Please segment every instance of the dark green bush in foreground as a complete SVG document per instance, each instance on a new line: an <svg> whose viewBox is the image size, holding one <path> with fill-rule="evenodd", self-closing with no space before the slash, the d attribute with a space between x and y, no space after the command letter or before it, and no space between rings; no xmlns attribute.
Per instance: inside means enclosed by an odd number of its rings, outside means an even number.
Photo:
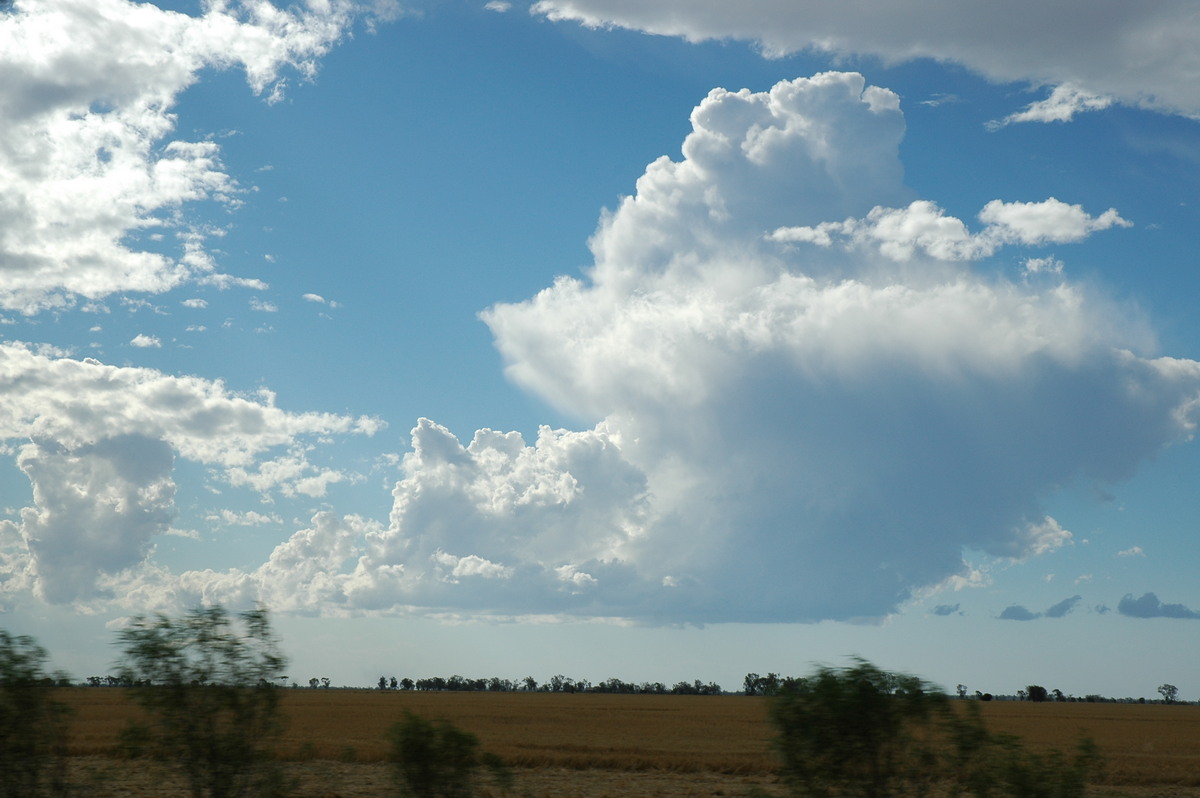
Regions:
<svg viewBox="0 0 1200 798"><path fill-rule="evenodd" d="M1096 770L1100 760L1091 741L1085 739L1071 758L1057 751L1030 752L1013 736L988 733L974 702L951 701L945 693L913 676L888 673L861 659L852 666L844 669L821 668L809 677L794 680L771 701L771 718L777 730L776 747L782 762L781 776L793 795L809 798L848 796L863 798L928 795L935 785L955 796L1030 798L1082 798L1088 777Z"/></svg>
<svg viewBox="0 0 1200 798"><path fill-rule="evenodd" d="M65 794L65 762L67 735L67 709L52 698L55 680L45 673L46 652L29 636L13 636L0 629L0 798L35 798Z"/></svg>
<svg viewBox="0 0 1200 798"><path fill-rule="evenodd" d="M476 779L480 768L487 768L502 788L509 787L510 775L497 756L480 751L478 738L446 721L431 721L406 710L404 719L394 724L390 731L392 745L390 754L400 795L404 798L470 798L474 793Z"/></svg>
<svg viewBox="0 0 1200 798"><path fill-rule="evenodd" d="M182 618L138 618L119 636L123 647L121 679L132 686L133 697L153 718L153 730L134 727L122 735L122 744L132 753L152 741L151 753L182 768L194 798L238 798L242 796L274 796L283 792L281 774L274 757L274 745L280 733L279 688L272 685L286 663L272 634L265 609L231 616L221 607L192 610Z"/></svg>

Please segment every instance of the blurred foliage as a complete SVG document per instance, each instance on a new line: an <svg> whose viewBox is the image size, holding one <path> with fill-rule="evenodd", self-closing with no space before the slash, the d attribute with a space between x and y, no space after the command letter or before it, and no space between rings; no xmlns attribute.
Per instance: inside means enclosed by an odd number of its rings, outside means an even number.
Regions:
<svg viewBox="0 0 1200 798"><path fill-rule="evenodd" d="M489 769L501 790L511 787L511 774L498 757L481 751L478 738L446 721L432 721L406 710L404 719L393 726L390 733L392 745L390 756L400 794L404 798L470 798L474 793L477 775L481 768Z"/></svg>
<svg viewBox="0 0 1200 798"><path fill-rule="evenodd" d="M13 636L0 629L0 798L36 798L66 794L65 763L67 736L67 709L52 698L55 685L64 679L45 674L46 653L30 636Z"/></svg>
<svg viewBox="0 0 1200 798"><path fill-rule="evenodd" d="M134 699L153 717L153 740L159 757L179 764L195 798L239 798L243 796L273 796L284 792L280 772L274 760L274 745L282 729L279 705L279 688L272 686L285 665L265 610L260 609L230 616L222 607L194 609L178 620L160 615L153 618L140 617L119 634L123 650L119 678L132 686ZM147 740L144 732L133 728L127 737L132 751Z"/></svg>
<svg viewBox="0 0 1200 798"><path fill-rule="evenodd" d="M810 676L792 680L772 698L771 718L777 730L776 749L782 761L782 779L792 794L803 798L923 796L937 792L954 796L1030 798L1083 798L1086 783L1097 771L1101 762L1095 745L1085 737L1070 758L1058 751L1038 752L1028 751L1016 736L991 734L983 723L977 702L951 699L937 688L913 676L886 672L861 659L844 669L820 668Z"/></svg>

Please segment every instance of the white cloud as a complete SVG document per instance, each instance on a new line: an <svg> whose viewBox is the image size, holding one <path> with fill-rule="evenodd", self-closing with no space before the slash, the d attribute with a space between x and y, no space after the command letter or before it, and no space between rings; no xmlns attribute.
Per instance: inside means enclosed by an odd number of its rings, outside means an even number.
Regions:
<svg viewBox="0 0 1200 798"><path fill-rule="evenodd" d="M1196 47L1200 24L1191 0L1165 0L1151 4L1108 2L1100 7L1090 0L1018 0L1001 5L978 2L941 3L933 0L857 3L797 3L792 0L761 0L749 14L740 4L662 0L650 4L623 0L539 0L532 10L554 20L573 20L592 27L617 26L696 41L731 38L755 42L770 56L809 50L837 55L872 55L891 63L927 58L961 64L997 82L1021 82L1058 87L1048 100L1037 103L1007 121L1062 119L1076 111L1099 107L1109 96L1119 102L1189 115L1200 115L1200 62Z"/></svg>
<svg viewBox="0 0 1200 798"><path fill-rule="evenodd" d="M274 303L256 298L251 298L249 305L251 310L258 312L277 312L278 308Z"/></svg>
<svg viewBox="0 0 1200 798"><path fill-rule="evenodd" d="M202 238L179 212L181 204L213 201L235 207L241 189L224 170L216 142L172 140L175 100L205 68L242 67L253 90L274 100L285 87L285 73L312 76L318 59L346 33L356 11L354 4L341 0L282 10L266 2L212 2L196 17L126 0L45 0L14 5L0 29L0 119L0 180L6 188L0 200L0 308L30 313L125 291L159 293L188 282L238 282L217 272L214 261L202 248ZM163 231L176 231L183 237L183 250L177 257L138 244L141 237L160 238Z"/></svg>
<svg viewBox="0 0 1200 798"><path fill-rule="evenodd" d="M502 13L509 11L511 8L511 3L504 0L490 0L485 4L484 8L491 11Z"/></svg>
<svg viewBox="0 0 1200 798"><path fill-rule="evenodd" d="M269 391L248 398L229 392L223 384L190 377L171 377L149 369L122 368L41 353L21 344L0 343L0 381L10 388L0 393L0 439L31 441L18 448L17 465L30 479L33 503L20 511L20 523L5 522L20 541L15 552L30 587L49 601L76 601L104 595L126 571L143 568L157 535L168 534L175 513L173 465L176 457L208 465L215 477L238 485L244 473L254 475L253 488L266 492L321 494L324 485L343 476L307 462L306 452L331 436L374 433L380 426L376 420L315 413L290 413L277 408ZM271 457L276 449L285 449L284 456Z"/></svg>
<svg viewBox="0 0 1200 798"><path fill-rule="evenodd" d="M1016 282L960 264L1000 248L1068 243L1126 222L1113 209L1096 216L1063 201L989 202L979 215L984 229L975 234L927 200L897 204L877 200L904 196L896 149L904 124L892 93L866 87L859 76L830 74L777 85L767 93L713 91L694 113L682 161L657 160L638 182L637 193L603 218L590 244L596 261L584 280L563 277L525 303L496 306L484 314L515 381L620 440L621 458L646 476L648 514L638 534L622 544L607 572L564 556L599 581L587 598L619 615L621 604L605 604L614 564L624 566L619 582L666 618L806 620L883 616L923 589L967 579L964 547L1018 560L1042 555L1070 542L1071 534L1038 508L1040 499L1063 483L1123 479L1144 458L1191 433L1200 389L1200 363L1147 356L1155 342L1142 321L1091 290L1058 278ZM803 231L792 240L849 239L849 248L782 246L769 235L781 229Z"/></svg>
<svg viewBox="0 0 1200 798"><path fill-rule="evenodd" d="M1117 556L1122 557L1145 557L1144 550L1139 546L1134 546L1125 550L1119 551Z"/></svg>
<svg viewBox="0 0 1200 798"><path fill-rule="evenodd" d="M1024 122L1063 122L1070 121L1076 113L1099 110L1109 107L1113 98L1084 92L1072 84L1064 84L1055 87L1048 98L1030 104L1025 110L1011 114L998 122L990 122L988 128L997 129L1008 124Z"/></svg>
<svg viewBox="0 0 1200 798"><path fill-rule="evenodd" d="M143 334L138 334L130 341L130 345L139 348L161 348L161 343L160 339L154 336L150 336Z"/></svg>
<svg viewBox="0 0 1200 798"><path fill-rule="evenodd" d="M181 304L185 307L193 309L203 309L207 308L208 304L206 300L198 298L190 298L186 300L183 300Z"/></svg>
<svg viewBox="0 0 1200 798"><path fill-rule="evenodd" d="M1109 209L1097 217L1089 216L1080 205L1069 205L1053 198L1040 202L1004 202L996 199L986 204L978 216L986 228L973 235L961 220L948 216L932 201L918 200L903 208L874 207L865 218L807 226L782 227L770 232L768 239L782 243L807 243L828 247L838 240L844 241L847 247L877 249L881 254L894 261L909 261L919 254L946 261L975 260L993 255L1002 246L1011 244L1034 245L1078 242L1094 232L1117 226L1128 227L1132 224L1121 218L1115 209ZM1035 272L1052 265L1051 260L1028 260L1027 271Z"/></svg>

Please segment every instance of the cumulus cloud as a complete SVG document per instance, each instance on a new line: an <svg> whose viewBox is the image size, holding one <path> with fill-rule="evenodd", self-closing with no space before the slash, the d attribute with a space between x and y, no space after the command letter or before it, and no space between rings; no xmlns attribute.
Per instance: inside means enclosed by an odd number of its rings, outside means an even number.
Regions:
<svg viewBox="0 0 1200 798"><path fill-rule="evenodd" d="M1063 122L1070 121L1076 113L1099 110L1109 107L1113 98L1084 92L1072 84L1064 84L1055 87L1048 98L1030 104L1025 110L1011 114L1003 119L988 124L989 129L997 129L1008 124L1024 122Z"/></svg>
<svg viewBox="0 0 1200 798"><path fill-rule="evenodd" d="M1028 621L1037 619L1041 615L1038 613L1034 613L1023 606L1014 604L1007 607L1002 611L999 617L1001 619L1007 620Z"/></svg>
<svg viewBox="0 0 1200 798"><path fill-rule="evenodd" d="M1003 246L1014 244L1035 245L1079 242L1094 232L1115 226L1128 227L1132 225L1111 208L1097 217L1090 216L1080 205L1069 205L1054 198L1039 202L1015 202L991 201L980 211L979 218L986 225L981 232L972 234L961 220L948 216L933 202L919 200L902 209L875 206L865 218L823 223L815 226L782 227L771 232L768 239L783 243L808 243L827 247L840 240L846 248L871 249L894 261L910 261L917 253L945 261L976 260L990 256ZM1060 274L1061 266L1056 269L1045 259L1029 259L1026 263L1027 272L1050 271Z"/></svg>
<svg viewBox="0 0 1200 798"><path fill-rule="evenodd" d="M1132 594L1127 594L1118 602L1117 612L1128 617L1141 618L1160 618L1193 619L1200 618L1200 612L1195 611L1181 604L1166 604L1161 602L1155 593L1149 592L1136 599Z"/></svg>
<svg viewBox="0 0 1200 798"><path fill-rule="evenodd" d="M538 0L532 11L553 20L570 20L594 27L613 26L685 38L691 41L738 39L757 43L768 57L807 50L839 56L868 55L893 63L925 58L960 64L994 81L1057 87L1049 98L1007 118L1006 122L1063 120L1075 112L1102 107L1109 97L1123 103L1188 115L1200 114L1200 60L1196 56L1200 21L1190 0L1168 0L1148 5L1106 0L1099 6L1090 0L1045 3L1038 0L1020 0L999 6L982 2L944 3L927 0L863 3L796 3L791 0L762 0L751 14L735 3L697 3L680 0L643 3L620 0Z"/></svg>
<svg viewBox="0 0 1200 798"><path fill-rule="evenodd" d="M1043 612L1033 612L1021 605L1014 604L1006 607L998 617L1003 620L1029 621L1041 618L1060 618L1070 613L1081 601L1081 596L1076 595L1055 604Z"/></svg>
<svg viewBox="0 0 1200 798"><path fill-rule="evenodd" d="M16 447L16 464L30 480L33 504L20 510L19 521L4 521L9 556L21 560L22 583L49 602L82 601L114 593L105 585L145 563L156 536L168 533L175 514L174 463L181 458L209 466L216 477L235 485L251 471L258 478L253 487L265 493L305 493L310 484L325 485L343 476L308 461L303 453L329 436L374 433L380 422L322 413L292 413L276 408L272 394L236 395L219 382L165 375L153 370L109 366L92 359L80 361L13 343L0 344L0 427L0 440L28 442ZM278 449L285 449L286 470L271 470ZM241 521L262 522L262 515L246 515Z"/></svg>
<svg viewBox="0 0 1200 798"><path fill-rule="evenodd" d="M988 202L978 216L984 229L974 234L931 202L906 197L897 151L904 125L897 97L851 73L828 73L775 85L768 93L713 91L695 110L680 161L660 157L637 182L637 191L604 216L590 243L596 261L583 279L563 277L525 303L497 305L484 313L513 380L578 418L596 420L620 442L621 457L645 474L651 513L644 531L624 545L619 561L654 598L655 611L675 619L798 620L877 617L893 611L914 593L964 576L963 547L1018 560L1045 554L1071 542L1071 533L1039 510L1042 497L1070 481L1118 481L1164 446L1191 436L1200 388L1200 363L1152 356L1155 339L1137 316L1055 272L1010 281L972 263L1000 250L1071 242L1127 223L1115 209L1096 214L1055 198ZM602 586L606 575L585 569Z"/></svg>
<svg viewBox="0 0 1200 798"><path fill-rule="evenodd" d="M130 341L130 345L139 348L161 348L161 341L158 337L142 334L138 334Z"/></svg>
<svg viewBox="0 0 1200 798"><path fill-rule="evenodd" d="M316 2L283 10L267 2L208 2L198 17L126 0L44 0L15 5L0 28L0 119L0 181L6 186L0 201L0 308L30 313L125 291L160 293L190 281L227 285L239 280L220 274L203 244L205 233L180 214L181 205L206 201L237 205L241 189L223 168L216 142L174 140L174 102L204 68L242 68L253 91L272 99L281 95L287 75L312 76L319 58L346 33L358 10L347 0ZM149 239L175 233L180 248L173 256Z"/></svg>
<svg viewBox="0 0 1200 798"><path fill-rule="evenodd" d="M1116 553L1118 557L1145 557L1144 550L1139 546L1134 546Z"/></svg>

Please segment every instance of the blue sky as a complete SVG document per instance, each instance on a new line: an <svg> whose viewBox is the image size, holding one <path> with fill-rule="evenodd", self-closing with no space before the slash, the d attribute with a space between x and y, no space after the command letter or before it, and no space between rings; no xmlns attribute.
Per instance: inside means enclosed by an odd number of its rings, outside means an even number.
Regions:
<svg viewBox="0 0 1200 798"><path fill-rule="evenodd" d="M1200 185L1193 11L1182 1L1146 10L1059 1L992 18L987 4L864 3L851 15L829 5L762 0L749 10L591 0L504 4L471 2L139 3L17 0L0 12L0 177L8 188L0 208L0 622L43 641L57 665L81 677L109 668L114 632L129 616L214 602L271 607L298 674L369 685L382 673L718 681L732 690L747 671L797 673L856 654L945 684L1010 694L1032 682L1069 692L1152 697L1165 680L1194 693L1199 454L1190 439L1200 408L1196 186Z"/></svg>

